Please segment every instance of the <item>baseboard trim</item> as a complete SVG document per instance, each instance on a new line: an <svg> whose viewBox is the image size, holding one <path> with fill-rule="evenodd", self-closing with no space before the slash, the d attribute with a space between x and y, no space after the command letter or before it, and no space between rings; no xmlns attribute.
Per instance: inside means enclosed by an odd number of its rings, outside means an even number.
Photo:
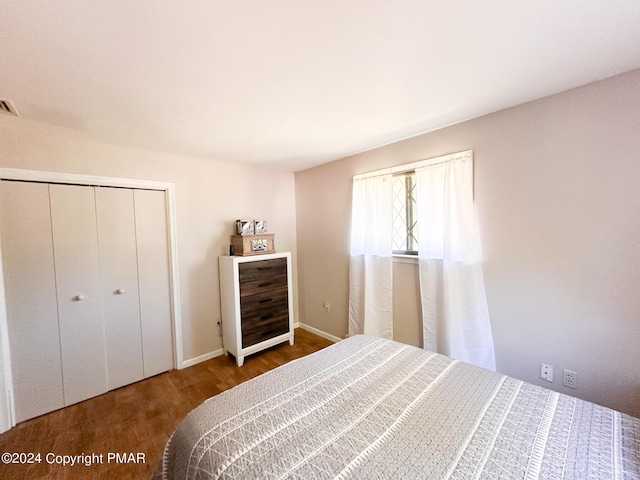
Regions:
<svg viewBox="0 0 640 480"><path fill-rule="evenodd" d="M333 342L336 343L342 340L342 339L336 336L327 333L314 327L301 323L297 323L298 327L304 329Z"/></svg>
<svg viewBox="0 0 640 480"><path fill-rule="evenodd" d="M179 369L187 368L207 360L220 356L224 354L224 349L218 349L211 352L183 361Z"/></svg>
<svg viewBox="0 0 640 480"><path fill-rule="evenodd" d="M193 358L183 361L181 365L178 369L186 368L222 355L224 354L224 349L221 348ZM311 326L298 322L294 323L294 328L301 328L311 332L319 336L336 343L342 340L342 339Z"/></svg>

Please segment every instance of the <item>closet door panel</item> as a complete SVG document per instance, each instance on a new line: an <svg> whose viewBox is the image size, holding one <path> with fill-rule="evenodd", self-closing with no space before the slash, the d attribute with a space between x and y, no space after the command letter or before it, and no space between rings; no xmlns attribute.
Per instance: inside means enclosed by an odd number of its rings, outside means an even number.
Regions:
<svg viewBox="0 0 640 480"><path fill-rule="evenodd" d="M48 184L1 181L0 186L0 231L6 303L16 417L17 422L38 416L64 406L61 357L59 340L58 321Z"/></svg>
<svg viewBox="0 0 640 480"><path fill-rule="evenodd" d="M172 330L168 233L166 218L165 193L160 191L134 190L135 203L137 243L138 249L138 270L140 290L140 303L144 364L144 378L149 377L173 368L173 353Z"/></svg>
<svg viewBox="0 0 640 480"><path fill-rule="evenodd" d="M107 381L109 391L143 379L142 345L139 300L133 189L100 187L95 189L101 279L104 308L104 322L107 368Z"/></svg>
<svg viewBox="0 0 640 480"><path fill-rule="evenodd" d="M50 185L51 214L57 287L57 292L62 359L65 405L69 405L103 393L107 391L105 350L103 322L103 305L101 292L94 193L93 187L65 185Z"/></svg>

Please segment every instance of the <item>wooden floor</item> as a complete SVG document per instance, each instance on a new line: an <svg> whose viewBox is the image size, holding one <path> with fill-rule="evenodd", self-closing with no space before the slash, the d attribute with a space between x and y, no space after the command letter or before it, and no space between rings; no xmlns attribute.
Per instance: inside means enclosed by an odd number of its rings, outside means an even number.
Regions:
<svg viewBox="0 0 640 480"><path fill-rule="evenodd" d="M296 329L295 346L290 346L288 342L246 358L243 368L237 367L232 357L221 356L182 370L171 371L66 408L23 422L0 436L0 453L39 453L41 462L26 465L0 464L0 479L95 479L99 478L122 479L149 479L157 466L164 446L170 435L182 418L205 399L285 363L328 346L331 342L302 329ZM144 462L123 464L109 463L108 453L131 454L136 459L144 457ZM92 465L64 466L47 461L63 461L65 454L70 456L84 454L84 460Z"/></svg>

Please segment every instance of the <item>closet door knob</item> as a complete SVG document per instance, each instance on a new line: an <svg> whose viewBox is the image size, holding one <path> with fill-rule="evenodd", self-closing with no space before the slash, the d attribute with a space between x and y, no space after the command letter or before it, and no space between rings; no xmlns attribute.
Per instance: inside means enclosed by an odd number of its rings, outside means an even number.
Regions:
<svg viewBox="0 0 640 480"><path fill-rule="evenodd" d="M74 301L81 301L85 299L85 296L81 294L75 296L71 299Z"/></svg>
<svg viewBox="0 0 640 480"><path fill-rule="evenodd" d="M116 290L115 293L118 294L122 294L126 291L124 290L126 289L120 288Z"/></svg>

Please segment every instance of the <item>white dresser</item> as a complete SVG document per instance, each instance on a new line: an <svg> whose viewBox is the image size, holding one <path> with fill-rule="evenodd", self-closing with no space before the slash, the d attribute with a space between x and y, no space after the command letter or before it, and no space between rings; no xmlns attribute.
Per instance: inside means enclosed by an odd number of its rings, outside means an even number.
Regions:
<svg viewBox="0 0 640 480"><path fill-rule="evenodd" d="M236 359L238 366L242 366L246 356L286 341L294 344L291 260L290 252L245 256L223 256L219 258L223 345L226 354L231 353Z"/></svg>

